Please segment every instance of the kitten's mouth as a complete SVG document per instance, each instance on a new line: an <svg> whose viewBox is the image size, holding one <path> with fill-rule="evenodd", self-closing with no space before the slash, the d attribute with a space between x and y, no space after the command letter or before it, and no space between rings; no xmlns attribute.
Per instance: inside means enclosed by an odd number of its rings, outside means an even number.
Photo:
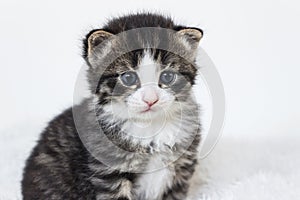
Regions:
<svg viewBox="0 0 300 200"><path fill-rule="evenodd" d="M146 108L143 110L139 112L142 113L149 113L152 112L150 113L158 112L159 111L159 107L155 106L150 106Z"/></svg>
<svg viewBox="0 0 300 200"><path fill-rule="evenodd" d="M154 111L150 108L152 107L148 107L148 108L142 111L141 112L141 113L145 113L150 111Z"/></svg>

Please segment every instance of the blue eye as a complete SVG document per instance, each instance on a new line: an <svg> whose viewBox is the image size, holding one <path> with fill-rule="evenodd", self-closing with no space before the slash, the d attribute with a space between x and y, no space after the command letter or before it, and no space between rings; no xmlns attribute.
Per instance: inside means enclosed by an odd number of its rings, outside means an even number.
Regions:
<svg viewBox="0 0 300 200"><path fill-rule="evenodd" d="M124 85L129 86L135 85L137 83L138 79L138 77L136 73L131 71L129 71L124 73L123 73L120 78Z"/></svg>
<svg viewBox="0 0 300 200"><path fill-rule="evenodd" d="M175 80L176 74L174 72L170 71L164 71L166 72L162 72L160 76L160 81L162 84L169 85Z"/></svg>

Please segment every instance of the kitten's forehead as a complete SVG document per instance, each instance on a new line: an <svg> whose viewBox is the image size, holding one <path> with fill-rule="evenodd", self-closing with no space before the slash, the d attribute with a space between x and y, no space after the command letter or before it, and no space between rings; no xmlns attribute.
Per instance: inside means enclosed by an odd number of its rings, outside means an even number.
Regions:
<svg viewBox="0 0 300 200"><path fill-rule="evenodd" d="M149 51L145 51L142 58L141 58L136 70L139 76L141 83L141 84L156 83L158 79L158 73L160 70L160 66L158 62L154 59L152 55Z"/></svg>

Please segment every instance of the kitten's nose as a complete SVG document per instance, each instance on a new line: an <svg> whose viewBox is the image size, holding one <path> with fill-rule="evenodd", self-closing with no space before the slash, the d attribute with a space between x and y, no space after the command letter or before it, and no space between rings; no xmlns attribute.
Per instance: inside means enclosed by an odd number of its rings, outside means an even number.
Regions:
<svg viewBox="0 0 300 200"><path fill-rule="evenodd" d="M142 100L146 103L147 103L149 107L150 107L156 103L157 103L159 99L158 100L158 96L154 89L148 89L144 91Z"/></svg>

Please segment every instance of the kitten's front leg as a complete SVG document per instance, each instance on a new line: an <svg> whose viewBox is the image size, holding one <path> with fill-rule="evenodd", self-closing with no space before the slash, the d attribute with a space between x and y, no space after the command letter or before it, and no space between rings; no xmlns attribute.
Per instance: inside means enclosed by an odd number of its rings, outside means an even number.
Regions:
<svg viewBox="0 0 300 200"><path fill-rule="evenodd" d="M185 160L189 162L184 163L186 162L183 161L187 158L182 158L178 160L180 162L181 159L181 163L180 163L175 166L175 170L176 176L175 176L173 181L172 186L164 195L162 199L165 200L185 200L187 197L188 190L190 185L190 180L194 172L197 161L196 158L193 160Z"/></svg>
<svg viewBox="0 0 300 200"><path fill-rule="evenodd" d="M109 200L132 200L132 183L129 179L121 177L110 177L106 179L103 179L93 178L92 181L94 185L96 192L96 199L99 200L104 200L102 199Z"/></svg>
<svg viewBox="0 0 300 200"><path fill-rule="evenodd" d="M197 146L199 145L200 139L200 135L196 135L196 136L190 147L187 150L179 159L174 162L175 171L175 175L171 188L167 191L165 193L162 199L165 200L185 200L187 197L188 190L190 185L190 180L193 175L198 161L197 156Z"/></svg>

